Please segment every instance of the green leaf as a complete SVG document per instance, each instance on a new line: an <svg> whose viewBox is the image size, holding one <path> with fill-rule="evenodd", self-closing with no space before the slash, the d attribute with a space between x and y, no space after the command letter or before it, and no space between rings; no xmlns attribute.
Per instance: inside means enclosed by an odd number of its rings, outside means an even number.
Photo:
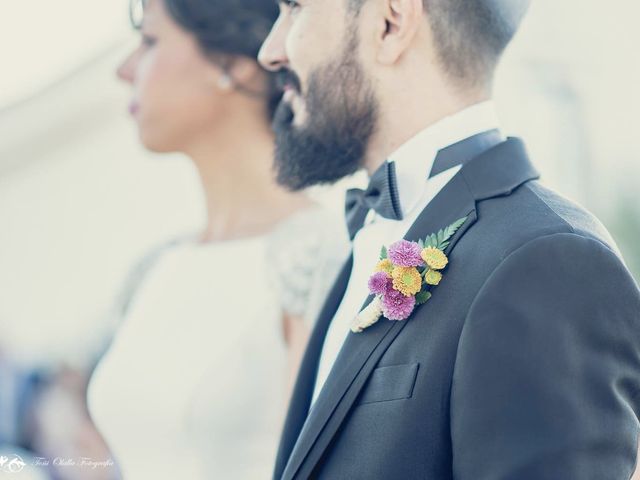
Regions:
<svg viewBox="0 0 640 480"><path fill-rule="evenodd" d="M386 246L383 245L381 248L380 255L380 260L388 259L387 258L387 250Z"/></svg>
<svg viewBox="0 0 640 480"><path fill-rule="evenodd" d="M417 305L421 305L425 303L431 298L432 294L428 291L421 291L415 297Z"/></svg>
<svg viewBox="0 0 640 480"><path fill-rule="evenodd" d="M458 220L444 229L442 237L438 234L438 239L437 248L444 250L449 244L448 240L453 236L456 232L465 222L468 217L465 217Z"/></svg>
<svg viewBox="0 0 640 480"><path fill-rule="evenodd" d="M465 217L457 220L446 228L440 230L435 234L428 235L424 240L420 239L418 243L422 249L429 247L434 247L443 250L449 245L448 241L466 221L468 217Z"/></svg>
<svg viewBox="0 0 640 480"><path fill-rule="evenodd" d="M442 240L445 241L452 237L456 232L466 221L468 217L464 217L464 218L459 219L448 227L447 226L447 231L445 236L446 237Z"/></svg>

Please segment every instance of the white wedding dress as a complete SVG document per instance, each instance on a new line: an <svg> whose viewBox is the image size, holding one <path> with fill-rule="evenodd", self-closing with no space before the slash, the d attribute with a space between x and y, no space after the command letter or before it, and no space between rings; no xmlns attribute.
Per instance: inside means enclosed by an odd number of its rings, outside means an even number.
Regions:
<svg viewBox="0 0 640 480"><path fill-rule="evenodd" d="M125 480L270 479L287 402L285 395L286 355L281 323L283 306L290 312L314 319L344 256L344 235L322 211L313 210L290 218L271 234L242 240L203 245L191 241L179 242L166 249L148 271L129 303L127 313L108 350L94 372L88 389L88 402L91 415L110 448Z"/></svg>

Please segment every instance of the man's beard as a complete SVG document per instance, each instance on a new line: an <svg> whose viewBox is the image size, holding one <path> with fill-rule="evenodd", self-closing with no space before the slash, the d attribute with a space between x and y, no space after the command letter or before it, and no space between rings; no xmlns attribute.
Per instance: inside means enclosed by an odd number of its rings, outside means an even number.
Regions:
<svg viewBox="0 0 640 480"><path fill-rule="evenodd" d="M298 190L314 185L332 183L359 170L363 165L367 145L376 127L378 107L373 90L356 58L357 45L356 35L354 31L339 60L319 68L310 75L307 94L305 100L307 120L304 126L299 127L292 125L294 114L288 102L281 102L274 117L273 125L276 136L275 169L278 183L292 190ZM282 74L300 92L300 83L293 72L285 70Z"/></svg>

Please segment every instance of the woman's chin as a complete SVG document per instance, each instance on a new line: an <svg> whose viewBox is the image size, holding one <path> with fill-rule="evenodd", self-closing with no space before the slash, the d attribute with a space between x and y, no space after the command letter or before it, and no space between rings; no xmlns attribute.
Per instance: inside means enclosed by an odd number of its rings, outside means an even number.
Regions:
<svg viewBox="0 0 640 480"><path fill-rule="evenodd" d="M139 128L138 133L139 139L144 148L152 152L157 153L171 153L177 150L167 141L167 137L162 135L155 134L145 129Z"/></svg>

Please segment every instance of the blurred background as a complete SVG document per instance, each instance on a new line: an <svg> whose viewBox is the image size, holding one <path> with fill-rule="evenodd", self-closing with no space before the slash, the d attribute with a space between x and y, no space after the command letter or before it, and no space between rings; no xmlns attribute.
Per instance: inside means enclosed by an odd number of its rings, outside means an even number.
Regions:
<svg viewBox="0 0 640 480"><path fill-rule="evenodd" d="M128 271L150 248L175 235L198 228L204 220L199 184L191 163L177 156L154 156L141 148L127 112L128 88L116 82L115 67L139 40L129 27L127 0L41 0L34 2L3 2L0 6L0 262L0 456L21 453L21 458L48 457L110 459L109 452L93 429L84 404L86 377L109 340L115 325L110 312ZM505 131L523 137L547 184L594 212L612 233L637 280L640 276L640 205L637 196L640 185L640 147L637 114L640 110L640 67L634 47L640 44L640 6L630 0L599 2L536 0L500 69L496 89L497 106ZM67 468L60 464L26 469L14 478L105 479L119 478L115 464L93 469ZM321 192L319 196L340 211L343 185Z"/></svg>

